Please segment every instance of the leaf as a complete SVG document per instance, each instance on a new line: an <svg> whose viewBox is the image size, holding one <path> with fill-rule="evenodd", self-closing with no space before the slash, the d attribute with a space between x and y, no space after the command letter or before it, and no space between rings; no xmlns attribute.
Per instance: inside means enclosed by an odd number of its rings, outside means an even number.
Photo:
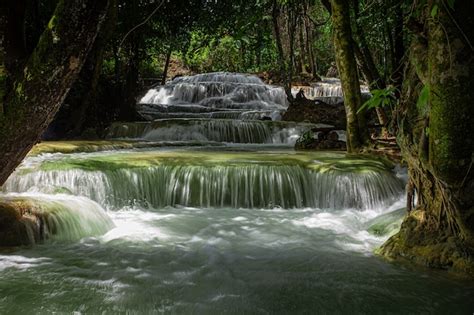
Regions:
<svg viewBox="0 0 474 315"><path fill-rule="evenodd" d="M439 9L437 4L434 4L431 11L431 17L434 18L438 15L438 9Z"/></svg>
<svg viewBox="0 0 474 315"><path fill-rule="evenodd" d="M396 100L394 96L395 88L393 87L388 87L384 89L375 89L371 91L372 97L368 100L358 109L357 114L364 110L372 109L373 108L389 106L395 103Z"/></svg>
<svg viewBox="0 0 474 315"><path fill-rule="evenodd" d="M454 6L455 0L447 0L448 6L453 10L454 10Z"/></svg>
<svg viewBox="0 0 474 315"><path fill-rule="evenodd" d="M429 85L425 85L421 91L416 105L417 107L420 111L424 111L426 108L429 101L430 93L430 87Z"/></svg>

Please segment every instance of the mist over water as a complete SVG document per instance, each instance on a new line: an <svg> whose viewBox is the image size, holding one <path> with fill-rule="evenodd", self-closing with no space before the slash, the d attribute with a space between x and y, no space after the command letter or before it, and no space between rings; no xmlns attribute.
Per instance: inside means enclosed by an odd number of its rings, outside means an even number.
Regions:
<svg viewBox="0 0 474 315"><path fill-rule="evenodd" d="M168 147L67 154L46 154L28 157L4 185L0 198L30 201L50 216L48 240L32 246L0 252L0 314L64 313L105 314L206 313L357 313L370 314L449 313L470 314L474 308L474 284L441 273L391 264L374 256L373 251L398 230L406 202L404 195L406 171L398 167L394 169L379 161L331 152L296 152L291 149L290 135L284 129L304 130L307 125L254 121L235 116L230 120L214 117L199 118L179 117L143 123L119 124L109 129L109 137L161 141L193 142L203 147ZM238 106L281 110L285 105L278 93L253 76L219 73L177 79L166 86L149 91L147 102L160 114L166 106L176 106L166 113L208 114L204 108L233 110ZM219 147L209 145L209 141L219 143Z"/></svg>

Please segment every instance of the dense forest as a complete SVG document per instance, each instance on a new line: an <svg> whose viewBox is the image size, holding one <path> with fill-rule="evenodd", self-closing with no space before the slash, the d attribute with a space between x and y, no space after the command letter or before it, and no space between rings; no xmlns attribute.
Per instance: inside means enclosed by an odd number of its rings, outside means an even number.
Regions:
<svg viewBox="0 0 474 315"><path fill-rule="evenodd" d="M32 261L44 255L66 273L76 262L57 258L59 251L73 255L115 255L124 262L129 256L161 266L159 271L130 263L129 268L141 269L157 283L166 278L165 271L183 272L161 264L166 261L211 270L200 278L187 279L209 294L219 281L212 278L212 271L223 278L220 289L223 295L239 282L242 299L234 306L227 298L212 306L183 286L156 290L147 283L125 282L121 285L161 294L168 298L153 298L153 305L121 298L114 310L99 294L81 308L84 312L113 311L148 313L161 307L170 312L273 312L279 308L263 301L261 306L242 292L253 292L267 302L280 300L282 312L296 311L351 312L351 305L359 312L417 312L445 291L463 292L438 304L431 312L449 311L456 302L460 311L472 312L472 276L474 272L474 81L474 2L466 0L254 0L250 1L194 0L19 0L0 3L0 275L12 264L12 254ZM414 293L426 294L424 302L412 300L405 308L392 308L380 295L367 309L355 302L339 309L329 305L338 299L322 272L355 284L342 265L348 247L367 249L346 259L366 280L378 273L374 288L390 277L409 282ZM173 230L173 238L199 227L203 229L187 241L173 241L174 247L146 256L150 246L160 247L166 238L142 236L139 248L119 228L134 225L123 218L138 211L149 213L143 227L157 213L164 217L185 215L180 223L156 225L155 229ZM10 288L34 276L5 273L6 285L0 287L1 313L20 311ZM329 300L311 300L301 291L308 285L307 294L322 296L320 290L288 275L291 271L315 281L321 276ZM29 311L77 311L78 304L63 305L53 299L37 303ZM210 240L203 247L188 249L196 256L179 256L183 248L202 238ZM336 270L313 269L301 261L340 266ZM281 265L252 281L249 271L262 272L276 261ZM362 303L375 292L363 291L362 284L353 288ZM214 210L205 223L189 209ZM425 268L449 271L464 280L448 279ZM250 238L258 234L259 241L233 239L237 227ZM111 249L110 238L127 248L123 257ZM126 267L114 265L111 277L121 279ZM387 293L410 290L390 281ZM97 250L91 253L75 245L79 239ZM311 209L311 217L299 218L295 209ZM317 229L313 232L293 231L287 225L291 225ZM46 267L38 266L49 283L55 283ZM322 251L332 244L346 244L342 250ZM265 244L300 244L290 247L267 248ZM425 273L428 282L408 280ZM447 290L424 292L429 284ZM199 260L206 252L216 260ZM232 219L228 211L244 211ZM296 307L281 296L302 303ZM105 277L91 265L90 272ZM282 216L281 226L271 225ZM232 276L220 272L224 265ZM283 284L275 282L281 271ZM216 228L234 221L235 226ZM187 292L176 296L173 290ZM255 257L255 264L246 258Z"/></svg>

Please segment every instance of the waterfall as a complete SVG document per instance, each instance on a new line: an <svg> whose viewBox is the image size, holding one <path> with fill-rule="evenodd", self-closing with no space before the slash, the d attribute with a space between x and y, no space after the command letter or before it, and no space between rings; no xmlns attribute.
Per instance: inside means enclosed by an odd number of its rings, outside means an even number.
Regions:
<svg viewBox="0 0 474 315"><path fill-rule="evenodd" d="M340 80L335 78L322 78L324 79L320 82L313 83L311 86L296 86L292 88L292 92L294 96L302 89L307 99L319 100L332 105L344 102L343 101L343 92ZM370 93L368 87L365 85L361 85L361 92L364 99L370 98Z"/></svg>
<svg viewBox="0 0 474 315"><path fill-rule="evenodd" d="M271 121L238 120L224 119L162 119L151 122L129 123L115 123L109 129L107 137L111 139L138 139L152 141L212 141L232 143L283 144L293 145L300 136L305 132L319 126L317 124ZM256 113L249 113L249 115L256 115Z"/></svg>
<svg viewBox="0 0 474 315"><path fill-rule="evenodd" d="M29 172L17 172L5 184L6 191L50 191L52 186L69 190L74 194L85 196L105 206L116 208L134 204L147 205L158 208L172 206L254 208L302 208L306 207L330 209L343 209L347 208L372 209L391 204L401 196L403 189L402 182L390 172L364 163L354 168L343 169L352 162L342 160L333 167L320 162L304 162L288 159L281 160L270 156L258 157L251 154L246 161L236 160L231 154L215 161L202 161L206 155L187 156L178 153L173 157L146 162L147 158L141 155L137 165L133 157L110 156L110 160L72 160L66 164L50 164L42 169Z"/></svg>
<svg viewBox="0 0 474 315"><path fill-rule="evenodd" d="M255 110L273 113L273 117L277 117L279 112L286 109L288 105L284 88L267 85L256 76L221 72L217 72L177 78L165 85L150 89L142 98L139 103L139 113L148 120L177 117L184 118L208 118L213 116L211 114L228 110L246 112Z"/></svg>
<svg viewBox="0 0 474 315"><path fill-rule="evenodd" d="M23 207L27 205L30 212L29 219L20 221L25 225L29 241L28 244L33 244L41 238L57 241L74 241L86 237L103 235L115 226L112 221L107 215L104 209L97 203L85 197L81 197L57 194L27 193L20 194L16 193L11 193L7 195L0 194L2 201L14 206Z"/></svg>

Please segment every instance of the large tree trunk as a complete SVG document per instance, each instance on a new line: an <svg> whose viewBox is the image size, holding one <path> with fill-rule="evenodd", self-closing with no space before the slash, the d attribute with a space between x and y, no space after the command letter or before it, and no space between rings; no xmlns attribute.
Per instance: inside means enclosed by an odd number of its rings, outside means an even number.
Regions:
<svg viewBox="0 0 474 315"><path fill-rule="evenodd" d="M41 37L37 46L15 78L12 90L8 91L5 99L3 112L0 116L0 172L0 186L4 183L8 177L23 159L32 147L38 141L58 110L81 69L89 51L99 31L107 12L108 1L84 0L73 0L67 1L61 0L58 5L52 18Z"/></svg>
<svg viewBox="0 0 474 315"><path fill-rule="evenodd" d="M287 86L288 84L287 72L287 68L288 68L284 50L283 49L283 45L281 37L280 26L278 22L281 13L281 9L280 5L277 0L273 0L272 15L273 31L278 52L278 59L280 66L280 78L285 84L285 91L289 101L291 102L293 99L291 92L291 88L289 94Z"/></svg>
<svg viewBox="0 0 474 315"><path fill-rule="evenodd" d="M398 114L399 140L404 156L409 168L409 186L415 190L417 197L416 207L407 215L399 233L389 239L379 252L386 257L413 261L427 266L448 269L453 269L474 274L474 165L474 107L472 103L474 96L474 48L474 20L471 15L474 10L474 2L466 0L457 0L452 11L444 1L434 10L432 1L425 10L421 23L425 25L426 33L421 33L411 46L411 64L410 75L406 78L403 93L403 102ZM417 103L419 93L422 86L429 92L428 104ZM431 12L438 12L433 18ZM410 207L414 201L409 200Z"/></svg>
<svg viewBox="0 0 474 315"><path fill-rule="evenodd" d="M96 135L101 133L98 127L108 122L101 121L99 106L103 103L99 98L100 90L100 86L105 49L114 31L116 23L116 17L115 0L109 0L110 4L106 20L91 49L79 75L72 87L60 110L56 115L54 120L50 125L47 131L43 136L43 139L69 139L81 136L86 129L93 130ZM90 132L88 137L95 137Z"/></svg>
<svg viewBox="0 0 474 315"><path fill-rule="evenodd" d="M362 100L356 60L354 54L352 33L351 30L349 4L347 0L332 0L332 18L334 30L334 40L336 60L341 80L342 88L344 92L344 102L346 111L347 125L347 146L348 152L359 152L368 140L368 131L366 125L364 114L356 114L361 105Z"/></svg>

